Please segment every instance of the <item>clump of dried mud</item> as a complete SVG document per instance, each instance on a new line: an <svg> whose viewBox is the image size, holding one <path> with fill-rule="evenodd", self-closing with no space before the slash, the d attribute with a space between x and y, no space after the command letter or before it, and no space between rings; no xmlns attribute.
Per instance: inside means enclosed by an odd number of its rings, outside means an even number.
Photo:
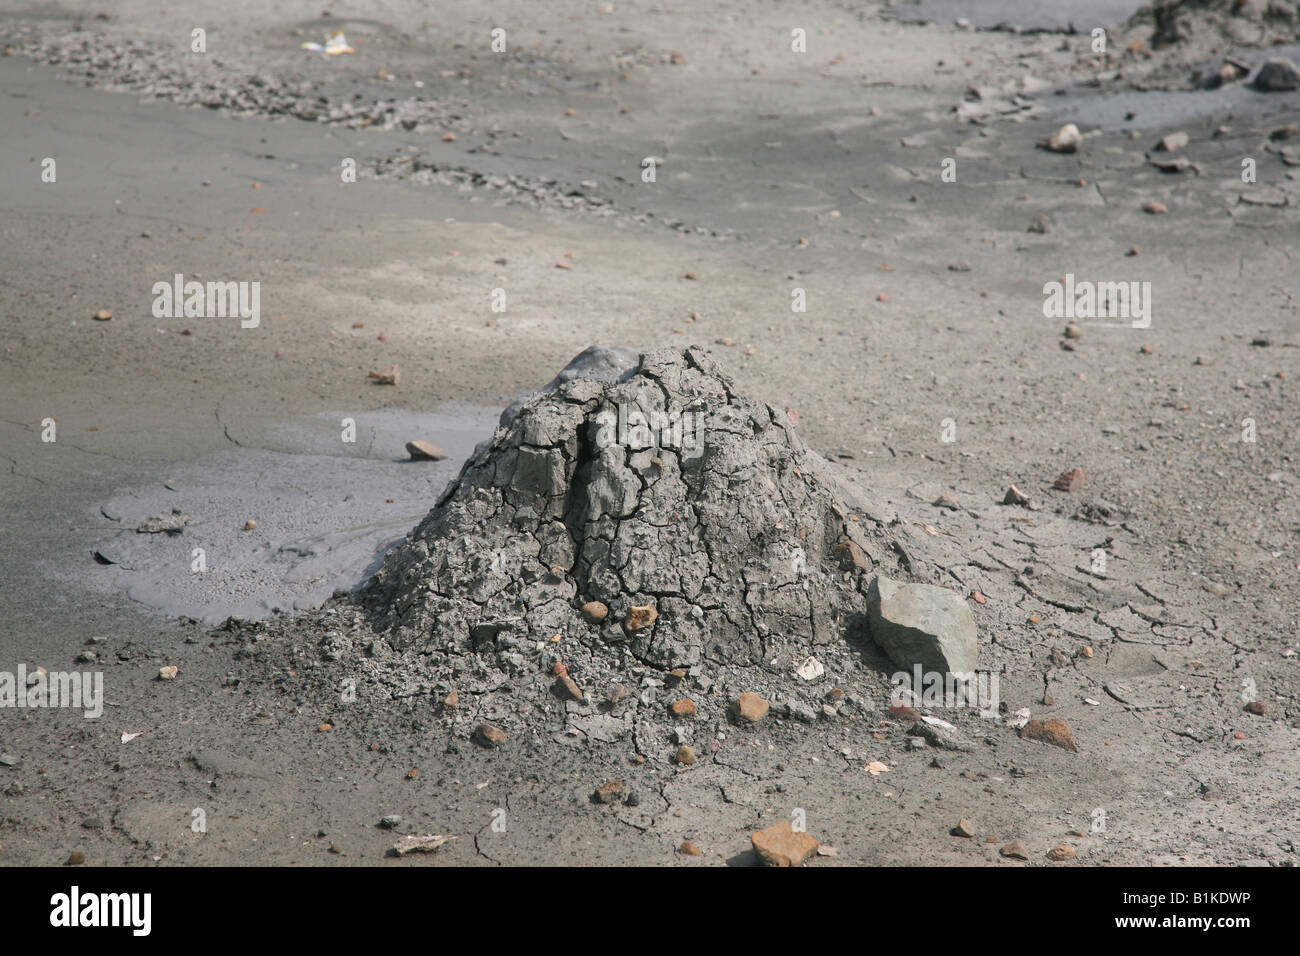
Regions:
<svg viewBox="0 0 1300 956"><path fill-rule="evenodd" d="M687 667L703 662L752 664L767 659L772 642L802 641L808 652L841 638L842 618L862 608L855 573L879 562L889 546L863 506L831 473L832 465L804 448L785 412L734 394L730 381L702 350L649 352L635 369L612 383L578 377L529 400L491 442L480 447L429 515L365 586L361 599L395 649L466 649L530 641L571 640L626 649L638 661L664 668ZM588 623L578 608L595 601L609 609L602 622Z"/></svg>
<svg viewBox="0 0 1300 956"><path fill-rule="evenodd" d="M876 712L887 702L886 661L866 635L867 572L898 573L899 559L885 523L872 516L868 499L832 463L805 448L786 412L742 396L704 350L689 348L656 350L630 359L616 350L588 350L547 389L506 411L493 438L481 444L418 527L386 559L357 595L295 622L299 635L323 628L316 654L352 673L369 697L421 699L454 723L471 715L506 728L549 726L560 711L570 732L613 741L634 732L638 721L671 722L706 711L719 720L741 692L757 692L773 703L776 714L812 722L851 709Z"/></svg>

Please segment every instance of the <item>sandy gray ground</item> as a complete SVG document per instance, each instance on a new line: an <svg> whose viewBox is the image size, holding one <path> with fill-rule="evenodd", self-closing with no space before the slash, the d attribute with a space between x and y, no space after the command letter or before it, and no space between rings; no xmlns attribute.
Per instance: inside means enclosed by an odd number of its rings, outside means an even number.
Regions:
<svg viewBox="0 0 1300 956"><path fill-rule="evenodd" d="M67 712L0 711L0 752L21 758L1 771L0 863L60 864L76 849L91 863L378 863L393 837L377 821L398 812L406 829L458 835L435 859L450 863L747 863L748 831L805 810L809 829L845 863L1007 863L987 839L1024 841L1036 865L1054 844L1073 843L1083 864L1292 863L1297 832L1298 504L1295 432L1297 167L1270 132L1297 118L1298 94L1194 89L1189 77L1230 49L1255 64L1271 52L1206 36L1150 58L1115 30L1112 62L1092 62L1088 32L1012 34L897 21L900 10L815 3L799 17L720 4L688 12L621 4L551 6L545 24L521 7L439 17L396 3L356 21L305 3L228 21L191 6L124 5L100 22L92 5L41 20L16 9L0 20L3 231L0 460L6 534L0 540L0 666L63 669L97 636L109 706L98 721ZM846 464L925 547L951 587L988 596L974 611L1008 704L1070 721L1079 755L1020 740L1006 724L946 713L982 743L937 769L885 715L739 732L695 767L675 768L667 742L644 753L553 732L486 754L425 706L340 706L336 690L297 665L292 638L271 649L164 613L219 617L228 604L303 605L374 563L374 550L416 523L492 414L592 343L708 345L746 393L798 411L802 440ZM367 126L144 100L122 51L129 41L185 79L243 90L252 74L285 78L289 103L406 101ZM1086 324L1073 352L1060 348L1061 322L1042 316L1043 284L1065 275L1153 282L1153 324L1146 330ZM153 319L150 286L175 274L262 281L262 327L221 319ZM1186 130L1195 171L1162 173L1144 155L1170 130ZM194 522L178 539L136 536L123 527L176 506ZM641 792L639 808L591 806L586 794L612 776ZM1071 156L1035 148L1063 120L1080 122L1086 145ZM430 467L403 463L402 441L416 436L444 445L454 458ZM342 24L358 53L329 59L297 49ZM182 558L192 539L206 543L216 585L192 581ZM211 62L188 57L189 28L210 18ZM1033 509L1011 517L997 503L1012 481L1029 494ZM1050 490L1056 474L1081 465L1090 477L1073 496ZM404 371L398 388L372 385L366 371L397 361ZM508 25L511 54L494 57L486 33ZM333 422L353 416L361 438L346 446ZM83 32L96 64L66 63ZM807 28L808 54L789 52L790 28ZM644 157L663 158L656 184L639 179ZM339 182L341 158L358 159L359 183ZM975 822L974 841L947 835L959 817ZM40 183L45 156L58 158L58 182ZM1097 547L1109 555L1104 581L1090 570ZM1258 183L1241 183L1244 157L1258 161ZM39 440L44 418L58 418L58 441ZM116 547L132 569L95 562ZM508 290L507 311L490 310L492 289ZM807 312L791 312L792 288L806 290ZM705 851L698 859L673 852L687 838ZM940 180L943 159L957 160L957 182ZM1241 712L1250 686L1266 712ZM962 510L931 506L946 491Z"/></svg>

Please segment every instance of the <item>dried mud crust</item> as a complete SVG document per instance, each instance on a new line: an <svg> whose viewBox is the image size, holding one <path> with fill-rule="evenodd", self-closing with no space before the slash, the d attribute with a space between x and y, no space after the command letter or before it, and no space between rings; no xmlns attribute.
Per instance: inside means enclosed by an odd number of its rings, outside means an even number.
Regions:
<svg viewBox="0 0 1300 956"><path fill-rule="evenodd" d="M568 713L561 725L592 739L618 740L635 731L637 721L692 723L691 707L669 710L683 696L700 699L699 714L722 719L739 693L757 692L772 700L776 714L811 722L846 711L874 712L888 699L887 660L869 639L866 626L867 572L901 573L889 530L835 465L805 448L784 411L734 394L732 383L702 348L651 351L616 381L563 380L506 413L494 437L480 446L426 517L355 596L295 621L248 626L253 634L317 635L319 646L306 652L338 680L357 679L367 700L420 698L454 720L471 714L498 723L508 731L553 727L556 714ZM680 439L664 430L658 444L641 448L633 412L685 422ZM804 681L792 669L810 655L825 666L829 679ZM592 601L608 609L601 621L582 609ZM248 652L278 652L254 635ZM618 434L620 407L631 422L625 437Z"/></svg>
<svg viewBox="0 0 1300 956"><path fill-rule="evenodd" d="M788 661L812 655L849 657L866 644L862 573L891 556L886 531L826 462L804 448L784 412L734 394L731 381L702 349L692 348L646 353L638 366L611 383L583 377L559 383L502 417L506 424L475 453L426 518L362 589L358 600L383 652L401 660L374 672L395 694L409 693L412 680L441 695L488 692L519 678L543 693L559 664L583 696L579 708L601 700L592 716L614 719L626 681L638 685L630 703L660 709L659 680L676 669L677 694L714 691L720 667L731 669L730 691L777 691L770 678L744 672L782 662L781 680L791 680ZM647 419L684 423L649 447L636 431L638 411ZM821 704L799 700L795 710L814 719ZM591 601L608 608L602 621L580 610ZM343 658L351 649L338 646L331 654ZM620 410L629 427L619 435Z"/></svg>
<svg viewBox="0 0 1300 956"><path fill-rule="evenodd" d="M837 553L867 555L878 564L889 549L880 526L848 499L830 464L806 451L783 411L733 394L731 382L701 349L648 352L634 373L613 384L578 378L527 402L512 423L477 451L431 513L363 589L361 600L395 648L449 649L578 635L601 646L625 646L638 661L670 669L702 662L755 664L768 656L768 641L801 634L810 652L841 637L838 619L863 609L856 576L842 571ZM648 435L636 433L638 410L647 420L687 421L677 447L637 447ZM592 601L606 604L610 614L594 628L579 617L578 608ZM658 618L641 629L628 619L632 607L654 607ZM630 425L619 435L619 411Z"/></svg>

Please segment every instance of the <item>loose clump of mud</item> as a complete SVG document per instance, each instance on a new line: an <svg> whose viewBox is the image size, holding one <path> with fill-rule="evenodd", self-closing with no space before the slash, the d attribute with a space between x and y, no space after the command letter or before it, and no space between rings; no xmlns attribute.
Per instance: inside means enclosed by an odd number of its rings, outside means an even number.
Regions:
<svg viewBox="0 0 1300 956"><path fill-rule="evenodd" d="M368 694L390 699L433 696L433 707L450 716L473 714L507 729L549 723L563 709L568 727L595 739L619 739L640 721L671 722L705 709L721 719L741 693L757 692L773 703L777 714L812 721L848 708L876 711L888 700L881 659L866 635L867 572L897 573L897 558L887 529L837 467L804 447L786 413L735 394L730 380L702 349L648 352L631 361L616 350L588 350L547 389L507 411L492 440L482 443L427 516L355 596L316 616L329 628L320 645L325 659L355 669Z"/></svg>

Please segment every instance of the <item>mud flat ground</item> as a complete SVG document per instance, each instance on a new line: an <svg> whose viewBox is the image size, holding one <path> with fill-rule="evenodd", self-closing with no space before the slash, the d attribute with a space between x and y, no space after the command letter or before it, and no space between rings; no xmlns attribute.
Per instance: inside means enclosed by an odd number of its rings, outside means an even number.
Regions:
<svg viewBox="0 0 1300 956"><path fill-rule="evenodd" d="M1273 55L1297 56L1293 3L1217 19L1196 5L1180 40L1160 47L1123 2L1022 16L1005 4L805 4L797 11L742 4L551 3L456 6L280 3L276 7L126 4L3 5L0 20L0 446L0 669L102 670L105 713L0 710L0 864L177 865L753 864L749 833L805 811L808 831L837 852L808 865L1294 865L1300 824L1300 523L1297 424L1300 135L1273 134L1300 119L1300 94L1209 82L1229 54L1253 70ZM558 702L554 722L490 751L469 742L472 725L419 702L341 705L337 688L298 664L322 634L291 617L358 583L426 512L500 411L593 342L646 348L705 345L743 393L796 412L802 442L851 470L943 584L972 599L985 666L996 667L1007 707L1068 721L1078 753L1023 739L1003 720L943 711L975 744L969 752L911 748L885 697L853 714L727 730L694 766L675 765L669 740L586 740ZM1043 312L1043 285L1063 277L1152 283L1150 327L1082 322L1077 340ZM154 318L151 287L175 275L261 282L261 321ZM456 835L434 857L391 860L383 815L401 815L400 831ZM191 519L181 536L136 534L139 522L177 507ZM592 804L589 794L608 778L639 792L636 806ZM1066 121L1083 130L1078 152L1057 154L1038 145ZM340 28L356 52L330 58L299 48ZM443 445L447 461L412 465L402 447L412 437ZM233 616L270 619L275 639L254 650ZM367 372L396 362L401 383L375 386ZM1057 475L1086 468L1080 491L1054 490ZM773 688L795 682L785 659L770 665ZM1167 155L1154 144L1180 130L1190 142ZM1000 504L1010 483L1029 496L1028 508ZM190 574L190 549L202 546L210 570ZM1092 52L1093 27L1109 28L1107 54ZM207 54L189 50L194 26L206 28ZM1045 858L1060 843L1076 848L1072 863ZM1177 154L1191 161L1180 173L1153 165ZM1024 844L1028 861L999 855L1009 840ZM791 29L806 30L807 53L790 50ZM341 419L356 421L358 441L340 441ZM496 26L506 29L506 53L489 49ZM964 817L975 837L949 834Z"/></svg>

